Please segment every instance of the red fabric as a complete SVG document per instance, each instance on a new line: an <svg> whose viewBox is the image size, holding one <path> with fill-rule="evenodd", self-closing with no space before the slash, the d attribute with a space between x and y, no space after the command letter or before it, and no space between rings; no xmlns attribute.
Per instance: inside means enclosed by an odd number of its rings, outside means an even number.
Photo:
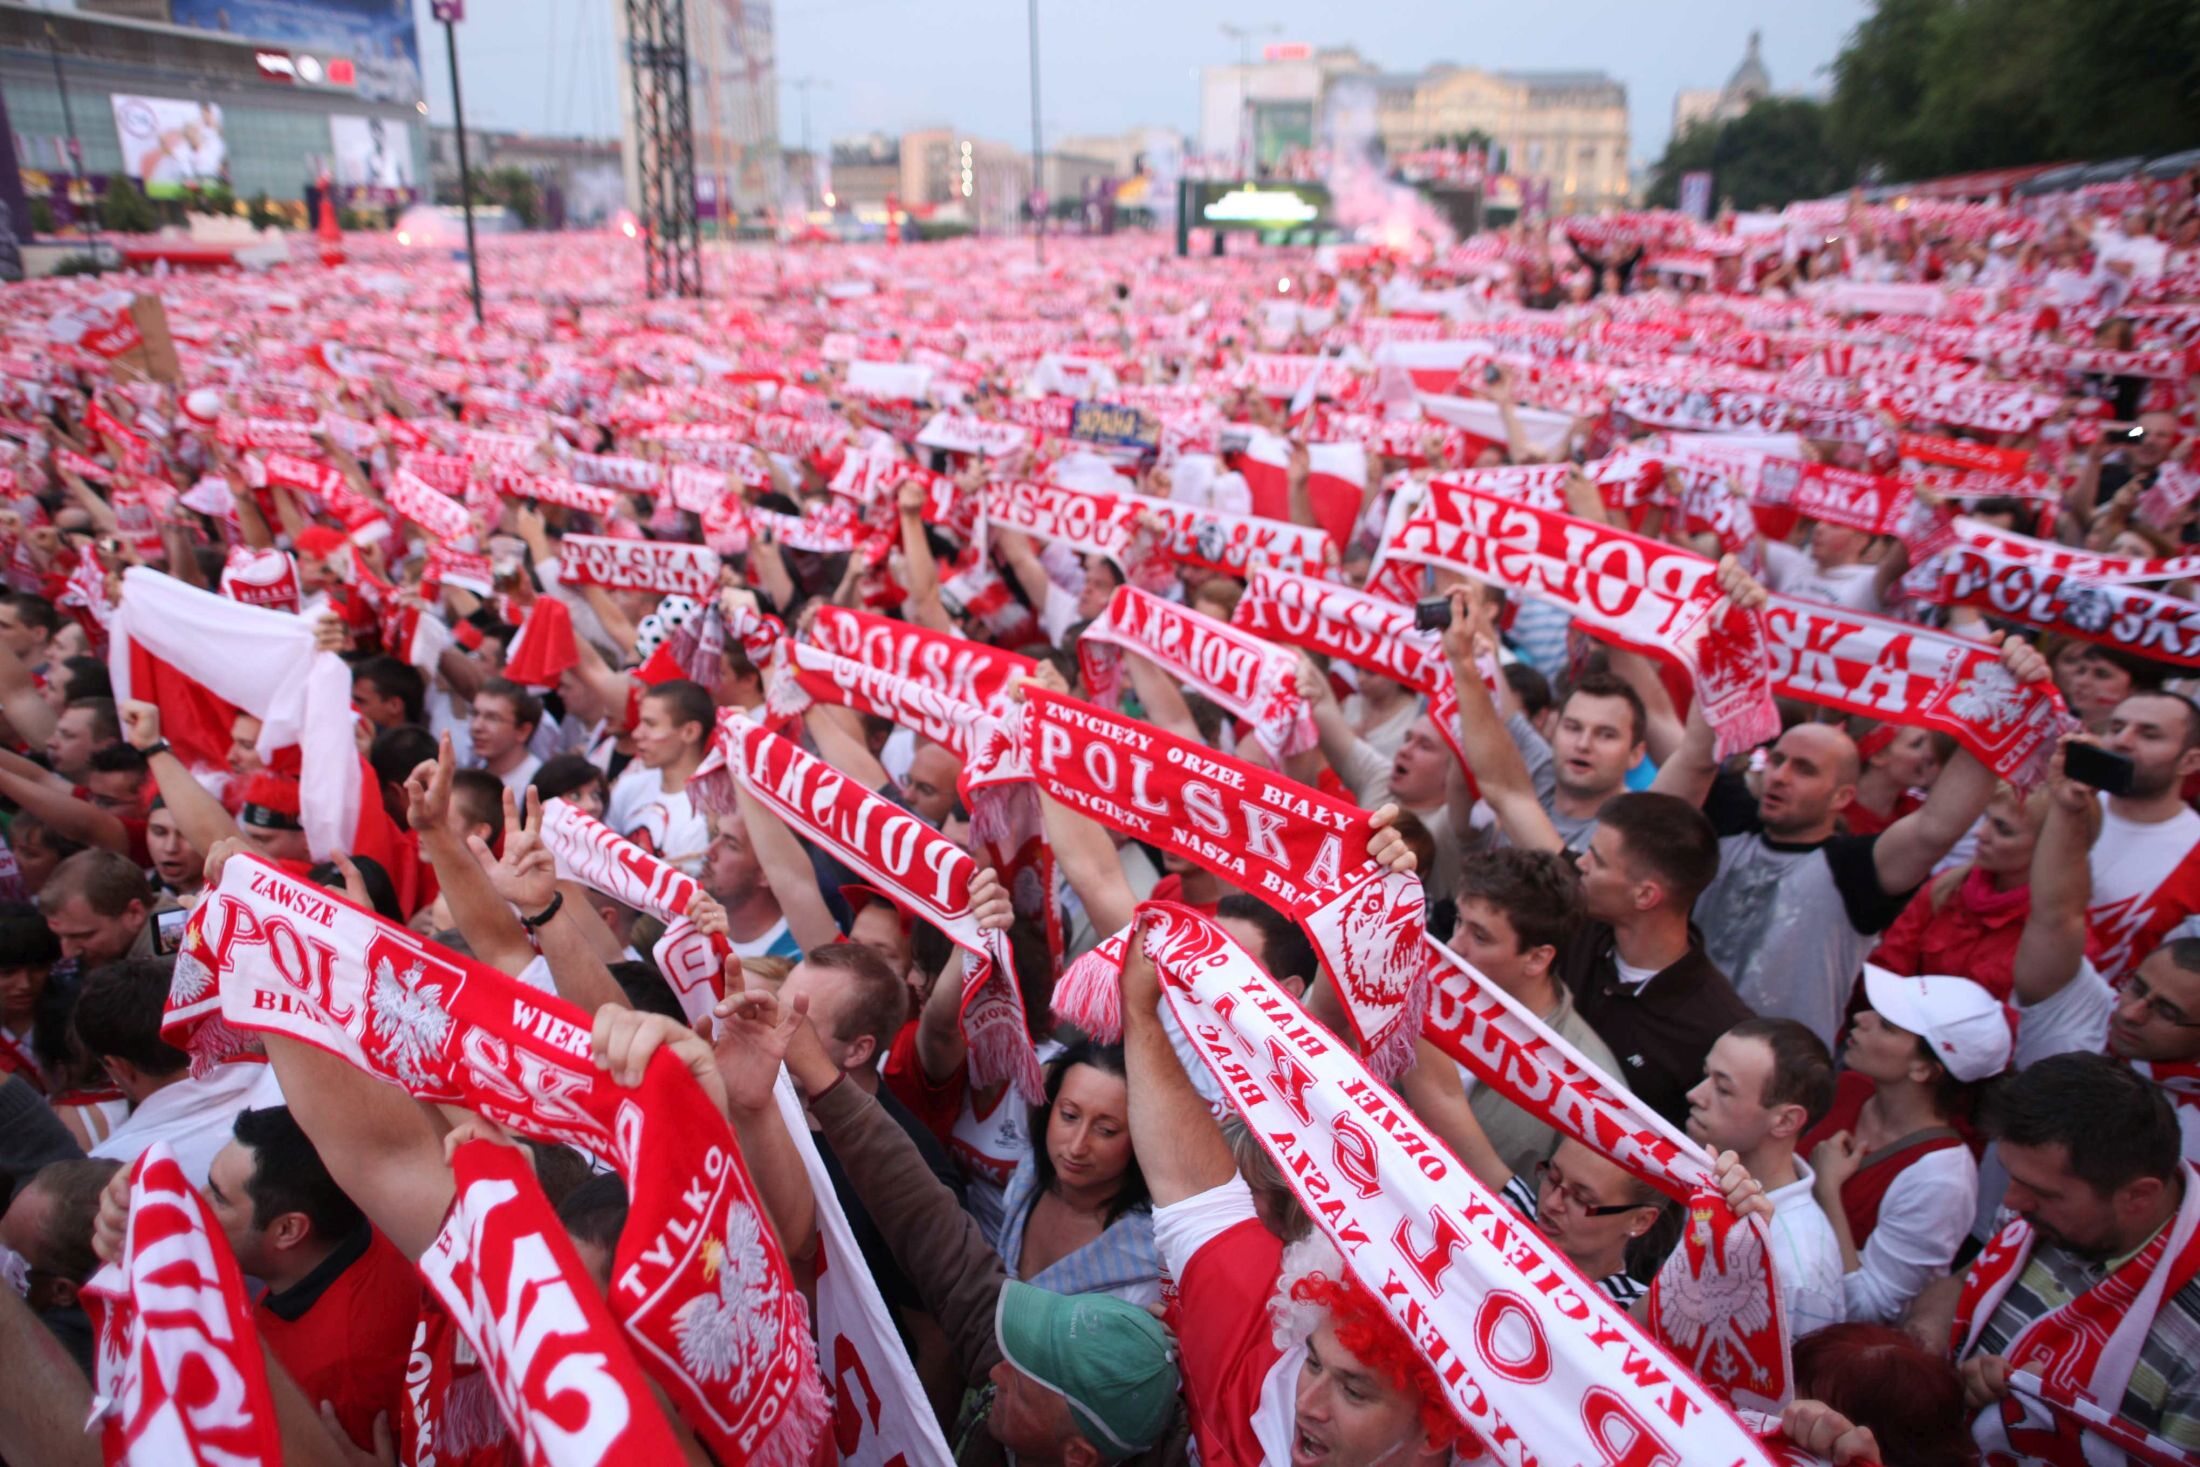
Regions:
<svg viewBox="0 0 2200 1467"><path fill-rule="evenodd" d="M1162 876L1156 883L1150 894L1149 900L1175 903L1199 912L1208 917L1216 916L1219 906L1219 899L1204 903L1191 901L1183 895L1183 878L1180 874L1170 873Z"/></svg>
<svg viewBox="0 0 2200 1467"><path fill-rule="evenodd" d="M331 1402L346 1433L362 1449L372 1448L374 1417L388 1410L393 1431L398 1418L406 1366L422 1300L422 1283L411 1261L376 1230L365 1252L344 1269L299 1318L288 1322L270 1311L264 1301L255 1308L254 1322L269 1349L314 1406Z"/></svg>
<svg viewBox="0 0 2200 1467"><path fill-rule="evenodd" d="M1842 812L1842 819L1849 834L1862 836L1880 834L1902 817L1922 807L1922 800L1913 793L1905 790L1897 799L1889 813L1882 815L1866 807L1859 801L1852 801Z"/></svg>
<svg viewBox="0 0 2200 1467"><path fill-rule="evenodd" d="M188 768L226 769L236 710L133 640L131 647L130 679L132 697L160 707L162 736Z"/></svg>
<svg viewBox="0 0 2200 1467"><path fill-rule="evenodd" d="M505 675L512 681L527 687L554 688L565 671L578 665L579 657L569 611L563 602L554 596L541 596L532 603L522 632L506 662Z"/></svg>
<svg viewBox="0 0 2200 1467"><path fill-rule="evenodd" d="M1856 1247L1861 1251L1874 1227L1887 1191L1907 1167L1921 1157L1965 1144L1959 1137L1947 1135L1904 1151L1898 1156L1858 1170L1841 1188L1841 1203ZM1834 1104L1825 1117L1802 1138L1797 1151L1802 1154L1839 1131L1855 1132L1863 1103L1876 1091L1873 1081L1853 1071L1844 1071L1838 1078Z"/></svg>
<svg viewBox="0 0 2200 1467"><path fill-rule="evenodd" d="M1994 891L1988 874L1972 869L1936 912L1932 905L1933 884L1921 889L1882 937L1870 960L1899 975L1947 974L1968 977L2008 1004L2013 991L2013 961L2031 903L2028 884L2003 893Z"/></svg>
<svg viewBox="0 0 2200 1467"><path fill-rule="evenodd" d="M1282 1267L1283 1244L1257 1220L1242 1221L1213 1238L1194 1252L1178 1285L1177 1303L1169 1322L1176 1333L1187 1418L1207 1467L1260 1467L1264 1454L1253 1428L1265 1379L1282 1355L1275 1345L1268 1305Z"/></svg>
<svg viewBox="0 0 2200 1467"><path fill-rule="evenodd" d="M945 1145L950 1144L955 1123L961 1108L965 1087L965 1072L960 1070L944 1081L935 1082L925 1074L917 1052L918 1019L912 1018L900 1029L890 1047L880 1073L890 1092Z"/></svg>

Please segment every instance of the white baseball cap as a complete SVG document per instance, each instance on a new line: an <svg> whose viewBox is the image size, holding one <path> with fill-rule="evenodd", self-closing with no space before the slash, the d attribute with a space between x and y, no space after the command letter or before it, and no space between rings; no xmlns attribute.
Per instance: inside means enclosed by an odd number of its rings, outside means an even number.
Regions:
<svg viewBox="0 0 2200 1467"><path fill-rule="evenodd" d="M2013 1052L2013 1036L2005 1007L1989 991L1970 979L1946 975L1902 976L1868 963L1863 971L1867 998L1872 1009L1890 1024L1921 1037L1942 1066L1959 1082L1988 1079L2006 1069Z"/></svg>

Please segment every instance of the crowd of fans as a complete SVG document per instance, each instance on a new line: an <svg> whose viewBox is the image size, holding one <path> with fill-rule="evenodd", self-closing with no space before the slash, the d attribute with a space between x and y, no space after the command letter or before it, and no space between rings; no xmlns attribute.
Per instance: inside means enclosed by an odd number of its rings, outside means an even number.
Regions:
<svg viewBox="0 0 2200 1467"><path fill-rule="evenodd" d="M1178 1031L1135 924L1153 902L1198 912L1311 1014L1349 1036L1337 975L1283 899L1043 794L1045 862L976 877L969 905L1010 968L1044 1084L980 1080L962 942L746 785L731 810L699 797L734 728L760 723L991 867L966 743L823 695L788 701L794 653L837 610L1032 659L986 713L1013 720L1033 693L1091 701L1370 813L1374 861L1420 878L1427 937L1714 1161L1722 1201L1761 1226L1791 1354L1786 1441L1828 1459L1904 1464L2047 1460L2200 1453L2200 1176L2200 720L2189 657L2080 615L1931 594L1931 543L1782 504L1687 442L1734 451L1744 429L1649 411L1645 382L1788 402L1754 456L1900 486L1940 522L2067 554L2073 580L2146 586L2150 615L2185 617L2200 531L2200 220L2190 183L2006 208L1815 206L1707 227L1656 214L1489 235L1412 262L1365 248L1170 261L1142 242L1065 243L1042 274L983 244L716 258L705 302L647 302L612 244L518 240L487 252L488 324L472 327L453 272L365 242L342 267L136 282L162 300L179 376L85 328L127 308L99 281L9 287L0 448L0 1236L6 1461L96 1460L84 1423L104 1370L85 1291L126 1253L133 1163L162 1147L204 1197L241 1275L294 1461L492 1461L530 1456L529 1402L458 1383L424 1406L414 1365L438 1304L417 1270L452 1202L447 1135L520 1144L594 1286L612 1295L630 1186L593 1154L421 1101L275 1036L251 1060L213 1063L175 1025L200 909L250 859L587 1011L596 1066L619 1075L670 1049L727 1115L798 1287L829 1277L807 1176L772 1160L802 1117L869 1280L957 1460L1431 1463L1488 1451L1381 1290L1332 1247L1335 1227ZM1306 649L1283 688L1312 735L1278 756L1224 693L1086 634L1130 588L1227 624L1265 569L1398 596L1397 526L1437 481L1566 464L1565 515L1720 559L1713 593L1753 614L1774 594L1997 648L1987 665L2017 688L2051 678L2059 721L2018 782L1941 724L1781 694L1773 737L1732 753L1666 648L1627 645L1557 598L1403 562L1403 605L1457 697ZM1421 1125L1611 1302L1648 1326L1691 1205L1425 1039L1392 1083ZM1134 506L1115 554L1012 510L1033 484L1184 507L1210 527L1293 525L1321 536L1322 560L1238 556ZM696 887L677 912L588 881L548 827L581 812ZM2090 1299L2140 1323L2101 1409L2151 1441L2111 1446L2063 1406L2106 1379L2072 1363ZM709 547L708 585L646 591L579 567L604 543ZM1055 986L1124 929L1118 1035L1056 1022ZM343 804L308 683L342 660L358 795ZM682 919L725 953L699 1024L666 955ZM810 1455L853 1458L854 1385L820 1361L839 1414ZM1082 403L1124 405L1136 432L1088 433ZM684 1452L711 1457L674 1403L658 1402ZM2030 1248L1993 1276L2012 1217Z"/></svg>

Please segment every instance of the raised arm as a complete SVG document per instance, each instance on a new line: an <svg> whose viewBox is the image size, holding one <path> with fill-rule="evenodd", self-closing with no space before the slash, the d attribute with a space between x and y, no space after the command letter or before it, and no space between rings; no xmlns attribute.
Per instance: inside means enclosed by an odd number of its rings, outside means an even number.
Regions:
<svg viewBox="0 0 2200 1467"><path fill-rule="evenodd" d="M741 815L752 849L792 936L804 951L838 941L842 934L825 901L806 849L781 818L757 801L737 780L734 785Z"/></svg>
<svg viewBox="0 0 2200 1467"><path fill-rule="evenodd" d="M437 759L420 764L406 780L408 828L417 834L422 852L429 858L454 921L476 959L515 977L532 961L535 952L522 925L492 883L479 858L449 829L448 814L455 757L448 734L441 739Z"/></svg>
<svg viewBox="0 0 2200 1467"><path fill-rule="evenodd" d="M957 631L941 600L938 567L921 518L926 494L923 485L913 480L901 485L897 499L900 539L909 580L907 613L913 624L952 635Z"/></svg>
<svg viewBox="0 0 2200 1467"><path fill-rule="evenodd" d="M1564 844L1535 793L1527 765L1510 735L1480 674L1476 658L1485 651L1494 657L1496 644L1484 604L1468 588L1454 588L1451 593L1452 619L1442 641L1445 657L1455 683L1461 744L1484 800L1490 805L1499 825L1513 845L1526 850L1562 851Z"/></svg>
<svg viewBox="0 0 2200 1467"><path fill-rule="evenodd" d="M1966 750L1951 759L1932 786L1922 807L1894 823L1881 835L1873 850L1881 888L1891 893L1917 887L1983 813L1997 783L1996 776ZM2009 637L2001 647L2003 665L2019 685L2046 680L2050 673L2045 659L2026 642Z"/></svg>
<svg viewBox="0 0 2200 1467"><path fill-rule="evenodd" d="M148 754L148 765L164 802L187 841L199 852L210 852L219 841L240 835L234 819L170 749ZM129 700L119 709L126 741L143 752L161 743L160 710L156 705L140 700Z"/></svg>
<svg viewBox="0 0 2200 1467"><path fill-rule="evenodd" d="M1061 804L1042 790L1039 794L1046 839L1066 880L1086 909L1096 933L1110 935L1129 925L1137 900L1123 871L1112 839L1098 822Z"/></svg>
<svg viewBox="0 0 2200 1467"><path fill-rule="evenodd" d="M820 758L867 789L880 792L893 784L891 777L865 741L858 714L853 710L840 705L818 702L804 712L804 723Z"/></svg>
<svg viewBox="0 0 2200 1467"><path fill-rule="evenodd" d="M41 748L49 741L59 716L41 694L29 669L13 649L0 644L0 713L26 747Z"/></svg>
<svg viewBox="0 0 2200 1467"><path fill-rule="evenodd" d="M1182 689L1153 662L1133 651L1122 648L1119 652L1149 724L1196 743L1204 741Z"/></svg>
<svg viewBox="0 0 2200 1467"><path fill-rule="evenodd" d="M991 544L1024 591L1035 615L1043 614L1053 585L1028 536L1014 531L995 529L991 532Z"/></svg>
<svg viewBox="0 0 2200 1467"><path fill-rule="evenodd" d="M1160 1017L1161 988L1158 972L1144 951L1142 934L1134 933L1127 947L1122 974L1122 1014L1131 1139L1154 1204L1163 1206L1181 1202L1228 1182L1236 1173L1232 1153L1207 1105L1185 1071Z"/></svg>
<svg viewBox="0 0 2200 1467"><path fill-rule="evenodd" d="M968 955L958 946L938 976L920 1012L915 1046L920 1066L926 1078L934 1084L944 1083L961 1069L967 1056L967 1044L960 1025L963 978ZM981 867L970 885L970 902L980 931L1006 930L1015 917L1008 894L991 869Z"/></svg>
<svg viewBox="0 0 2200 1467"><path fill-rule="evenodd" d="M14 754L0 751L0 795L65 838L125 854L129 851L128 833L116 815L75 797L66 785L57 786L48 771Z"/></svg>
<svg viewBox="0 0 2200 1467"><path fill-rule="evenodd" d="M2099 821L2099 806L2091 789L2068 778L2064 771L2064 751L2071 742L2095 742L2090 735L2067 738L2054 755L2049 775L2049 811L2035 847L2030 876L2030 906L2013 963L2014 994L2019 1004L2028 1008L2054 997L2078 974L2084 961L2087 935L2086 911L2091 897L2090 852Z"/></svg>

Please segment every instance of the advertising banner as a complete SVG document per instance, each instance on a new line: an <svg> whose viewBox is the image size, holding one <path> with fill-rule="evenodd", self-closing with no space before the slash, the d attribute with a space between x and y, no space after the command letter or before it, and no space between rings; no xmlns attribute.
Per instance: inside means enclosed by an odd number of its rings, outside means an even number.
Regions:
<svg viewBox="0 0 2200 1467"><path fill-rule="evenodd" d="M125 171L151 197L175 198L192 189L228 183L228 159L221 106L211 102L111 93L111 103Z"/></svg>

